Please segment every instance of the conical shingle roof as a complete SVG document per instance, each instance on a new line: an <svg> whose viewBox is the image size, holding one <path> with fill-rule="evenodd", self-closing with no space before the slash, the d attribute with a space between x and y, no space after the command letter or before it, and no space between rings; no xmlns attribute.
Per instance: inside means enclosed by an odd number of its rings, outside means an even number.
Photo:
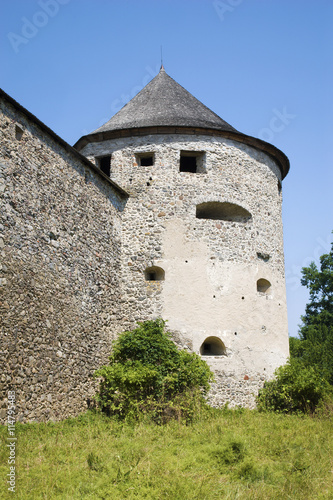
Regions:
<svg viewBox="0 0 333 500"><path fill-rule="evenodd" d="M214 113L168 75L162 67L157 76L152 80L130 101L106 123L91 133L80 138L73 147L80 151L88 144L114 139L118 137L124 137L155 134L200 134L225 137L253 147L268 154L277 162L282 174L283 179L289 171L289 161L285 154L273 145L262 140L249 136L238 131Z"/></svg>
<svg viewBox="0 0 333 500"><path fill-rule="evenodd" d="M157 76L152 80L129 102L105 124L92 133L147 127L162 126L190 127L214 129L235 132L235 129L203 104L167 74L163 66Z"/></svg>

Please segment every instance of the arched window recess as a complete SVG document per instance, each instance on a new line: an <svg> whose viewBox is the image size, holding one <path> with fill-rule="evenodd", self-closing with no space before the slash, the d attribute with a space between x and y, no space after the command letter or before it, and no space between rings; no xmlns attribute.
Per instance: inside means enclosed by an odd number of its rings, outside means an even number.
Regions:
<svg viewBox="0 0 333 500"><path fill-rule="evenodd" d="M221 356L226 355L226 348L224 344L218 337L212 336L205 339L200 348L200 354L203 356Z"/></svg>
<svg viewBox="0 0 333 500"><path fill-rule="evenodd" d="M160 267L156 266L152 266L145 269L145 280L148 281L163 281L165 278L165 271Z"/></svg>
<svg viewBox="0 0 333 500"><path fill-rule="evenodd" d="M257 292L259 292L261 294L269 295L271 292L271 283L267 280L262 278L257 281Z"/></svg>
<svg viewBox="0 0 333 500"><path fill-rule="evenodd" d="M242 207L236 204L227 202L207 202L196 205L196 218L206 219L228 221L245 223L252 218L252 214Z"/></svg>

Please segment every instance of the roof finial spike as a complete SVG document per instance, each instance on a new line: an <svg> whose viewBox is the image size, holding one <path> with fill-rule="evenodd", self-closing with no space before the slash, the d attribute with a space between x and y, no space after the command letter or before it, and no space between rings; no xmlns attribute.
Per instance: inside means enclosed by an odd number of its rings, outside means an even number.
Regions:
<svg viewBox="0 0 333 500"><path fill-rule="evenodd" d="M160 70L164 70L163 61L163 56L162 45L160 46L161 54L161 65Z"/></svg>

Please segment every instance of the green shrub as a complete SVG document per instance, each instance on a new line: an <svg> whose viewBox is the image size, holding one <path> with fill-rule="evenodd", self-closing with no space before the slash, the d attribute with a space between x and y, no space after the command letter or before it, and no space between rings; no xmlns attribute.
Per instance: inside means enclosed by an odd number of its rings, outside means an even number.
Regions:
<svg viewBox="0 0 333 500"><path fill-rule="evenodd" d="M318 372L313 366L306 366L302 360L297 359L290 359L287 364L277 369L275 373L275 379L265 383L264 387L259 392L257 399L257 406L259 410L265 410L276 411L286 413L295 413L299 412L306 413L313 413L319 404L331 394L332 389L329 383Z"/></svg>
<svg viewBox="0 0 333 500"><path fill-rule="evenodd" d="M164 330L165 322L160 319L140 323L136 329L122 333L114 343L109 365L101 367L94 375L102 378L97 400L101 409L110 415L116 415L121 418L138 418L146 414L159 423L174 419L190 421L205 405L203 395L209 388L209 383L213 380L213 375L208 366L198 355L183 350L179 350Z"/></svg>
<svg viewBox="0 0 333 500"><path fill-rule="evenodd" d="M318 417L322 419L332 419L333 415L333 395L331 392L330 394L324 397L318 404L314 413L314 416Z"/></svg>
<svg viewBox="0 0 333 500"><path fill-rule="evenodd" d="M299 338L295 337L289 337L289 341L290 357L293 358L302 358L303 355L305 350L305 345L303 341Z"/></svg>
<svg viewBox="0 0 333 500"><path fill-rule="evenodd" d="M291 337L289 340L291 358L299 358L308 366L313 366L333 386L333 326L328 326L324 324L311 324L301 329L301 338L295 338ZM316 318L318 321L324 314Z"/></svg>
<svg viewBox="0 0 333 500"><path fill-rule="evenodd" d="M302 275L301 284L308 288L310 298L309 302L306 306L305 315L301 317L302 321L299 332L300 339L293 339L290 344L291 357L299 357L308 366L313 366L333 387L333 243L332 241L331 251L321 256L319 267L313 261L309 266L302 269Z"/></svg>

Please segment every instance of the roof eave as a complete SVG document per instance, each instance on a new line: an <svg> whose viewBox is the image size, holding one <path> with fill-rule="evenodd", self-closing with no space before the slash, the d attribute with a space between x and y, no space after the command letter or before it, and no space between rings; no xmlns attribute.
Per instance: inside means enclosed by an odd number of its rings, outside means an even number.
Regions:
<svg viewBox="0 0 333 500"><path fill-rule="evenodd" d="M234 131L223 130L211 128L190 127L174 126L153 126L149 127L144 127L110 130L96 133L92 133L82 137L72 146L78 150L83 149L86 145L92 142L101 142L107 140L125 137L164 134L206 135L224 137L253 147L267 154L275 160L281 172L283 180L288 173L290 168L290 163L288 157L280 150L271 144L259 139Z"/></svg>

